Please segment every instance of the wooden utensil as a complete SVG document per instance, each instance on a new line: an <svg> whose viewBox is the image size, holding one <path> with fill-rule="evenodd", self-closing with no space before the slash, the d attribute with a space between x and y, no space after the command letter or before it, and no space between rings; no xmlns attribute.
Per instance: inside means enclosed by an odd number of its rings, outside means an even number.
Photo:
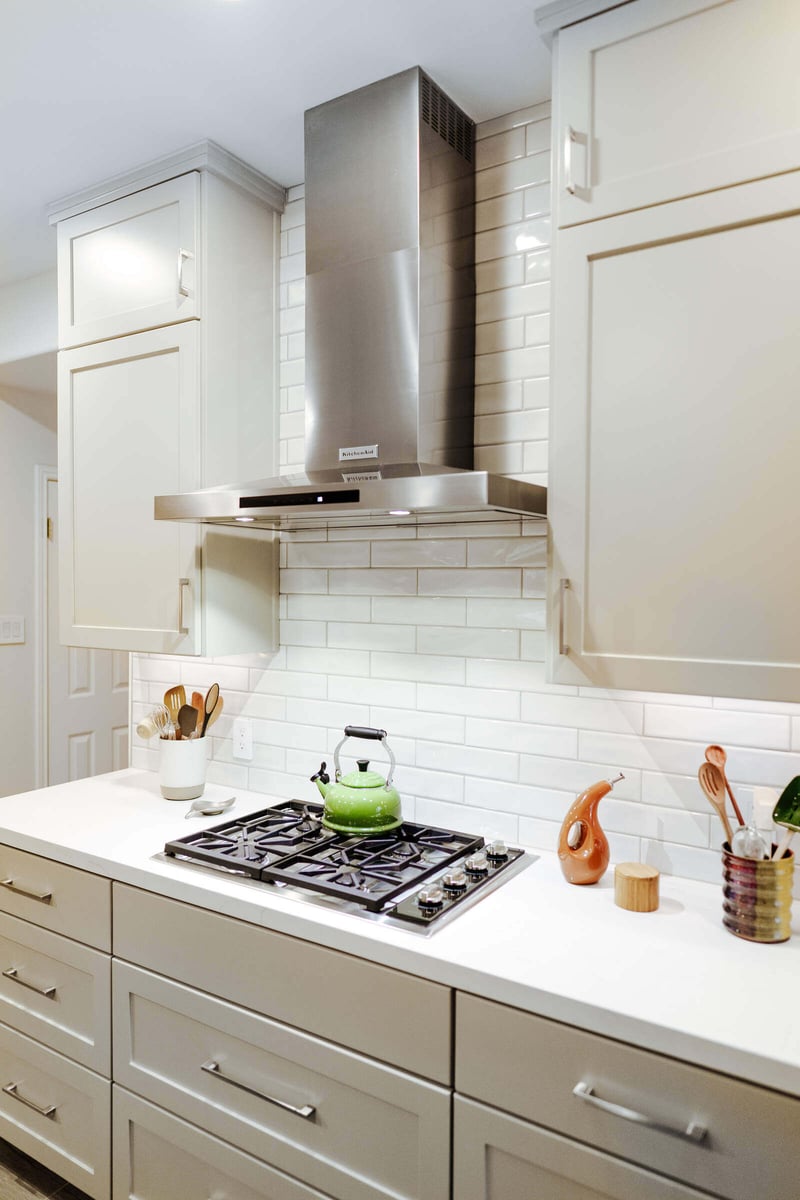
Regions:
<svg viewBox="0 0 800 1200"><path fill-rule="evenodd" d="M208 719L206 727L206 732L210 729L222 713L224 705L224 698L220 695L215 706Z"/></svg>
<svg viewBox="0 0 800 1200"><path fill-rule="evenodd" d="M718 745L711 745L706 748L705 755L706 760L717 768L721 774L736 817L740 827L745 824L742 814L731 788L725 770L725 766L727 759L727 754L723 747Z"/></svg>
<svg viewBox="0 0 800 1200"><path fill-rule="evenodd" d="M732 832L726 809L726 791L723 777L717 766L707 761L699 767L698 776L700 785L713 807L717 812L724 827L728 844L732 842Z"/></svg>
<svg viewBox="0 0 800 1200"><path fill-rule="evenodd" d="M200 714L196 708L187 704L183 704L179 710L178 715L178 724L181 733L184 738L190 738L195 734L197 724Z"/></svg>
<svg viewBox="0 0 800 1200"><path fill-rule="evenodd" d="M182 706L186 705L186 699L185 688L181 685L177 685L167 690L164 695L164 704L168 711L170 719L176 730L179 730L178 718L178 714Z"/></svg>
<svg viewBox="0 0 800 1200"><path fill-rule="evenodd" d="M204 709L204 699L202 693L198 691L192 691L191 704L199 713L203 713Z"/></svg>
<svg viewBox="0 0 800 1200"><path fill-rule="evenodd" d="M205 697L202 724L200 736L205 736L209 721L215 707L219 698L219 684L213 683L209 689Z"/></svg>

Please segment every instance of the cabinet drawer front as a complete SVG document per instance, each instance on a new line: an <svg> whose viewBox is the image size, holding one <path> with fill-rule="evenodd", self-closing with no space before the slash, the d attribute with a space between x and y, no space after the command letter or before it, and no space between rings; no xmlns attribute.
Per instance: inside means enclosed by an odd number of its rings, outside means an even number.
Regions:
<svg viewBox="0 0 800 1200"><path fill-rule="evenodd" d="M107 1200L110 1168L110 1082L4 1026L0 1026L0 1136L98 1200Z"/></svg>
<svg viewBox="0 0 800 1200"><path fill-rule="evenodd" d="M113 1200L208 1200L211 1196L231 1200L327 1200L323 1194L292 1179L116 1086L113 1090L113 1133L114 1139Z"/></svg>
<svg viewBox="0 0 800 1200"><path fill-rule="evenodd" d="M800 166L800 140L796 118L796 65L800 52L800 12L784 0L639 0L562 31L558 38L557 95L559 160L556 167L556 200L559 226L569 225L777 174Z"/></svg>
<svg viewBox="0 0 800 1200"><path fill-rule="evenodd" d="M106 951L111 950L111 885L109 880L63 864L6 846L0 846L0 910Z"/></svg>
<svg viewBox="0 0 800 1200"><path fill-rule="evenodd" d="M108 1075L110 1060L110 959L106 955L7 915L0 913L0 1020L37 1039L84 1065Z"/></svg>
<svg viewBox="0 0 800 1200"><path fill-rule="evenodd" d="M440 1083L450 1084L451 989L361 959L120 884L114 884L115 912L114 939L115 955L264 1014Z"/></svg>
<svg viewBox="0 0 800 1200"><path fill-rule="evenodd" d="M797 1176L787 1162L800 1120L799 1100L495 1003L457 993L456 1089L460 1092L602 1148L736 1200L770 1196L770 1200L797 1200ZM596 1099L642 1115L663 1128L650 1127L595 1105ZM687 1135L692 1122L708 1130L706 1137L696 1141ZM580 1083L593 1091L589 1099L573 1093Z"/></svg>
<svg viewBox="0 0 800 1200"><path fill-rule="evenodd" d="M96 341L200 316L198 241L200 194L200 173L192 172L67 219L58 223L59 325L59 347L63 348Z"/></svg>
<svg viewBox="0 0 800 1200"><path fill-rule="evenodd" d="M550 1200L702 1200L706 1195L623 1162L543 1129L456 1096L454 1104L454 1196L461 1200L530 1200L534 1197L545 1197Z"/></svg>
<svg viewBox="0 0 800 1200"><path fill-rule="evenodd" d="M234 1144L342 1200L367 1200L374 1196L428 1200L446 1200L449 1195L449 1149L450 1092L290 1028L126 964L114 963L115 1080Z"/></svg>

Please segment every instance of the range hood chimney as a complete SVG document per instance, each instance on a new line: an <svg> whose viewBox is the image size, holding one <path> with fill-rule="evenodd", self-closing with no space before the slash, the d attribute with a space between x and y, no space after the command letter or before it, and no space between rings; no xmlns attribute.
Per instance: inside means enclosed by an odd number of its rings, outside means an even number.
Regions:
<svg viewBox="0 0 800 1200"><path fill-rule="evenodd" d="M546 489L473 469L474 328L474 123L417 67L309 110L305 115L306 321L305 474L155 499L155 518L286 529L428 523L545 516Z"/></svg>

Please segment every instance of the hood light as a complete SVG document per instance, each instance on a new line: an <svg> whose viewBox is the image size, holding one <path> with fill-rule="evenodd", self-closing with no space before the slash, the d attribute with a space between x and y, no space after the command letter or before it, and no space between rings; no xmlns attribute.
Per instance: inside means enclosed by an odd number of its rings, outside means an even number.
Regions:
<svg viewBox="0 0 800 1200"><path fill-rule="evenodd" d="M395 510L389 510L389 515L401 517L410 515L410 510L402 509L397 509Z"/></svg>
<svg viewBox="0 0 800 1200"><path fill-rule="evenodd" d="M236 522L247 523L254 522L255 518L247 516L240 516L235 518Z"/></svg>

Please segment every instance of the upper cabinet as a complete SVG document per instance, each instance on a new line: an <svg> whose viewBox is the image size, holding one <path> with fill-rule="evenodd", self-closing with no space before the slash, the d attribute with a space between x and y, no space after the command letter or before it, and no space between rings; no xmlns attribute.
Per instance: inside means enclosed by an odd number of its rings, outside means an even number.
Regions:
<svg viewBox="0 0 800 1200"><path fill-rule="evenodd" d="M62 349L201 316L198 282L201 265L198 261L201 175L195 171L64 220L58 223L59 317L59 344Z"/></svg>
<svg viewBox="0 0 800 1200"><path fill-rule="evenodd" d="M556 160L554 176L558 225L571 225L796 169L800 163L800 91L797 86L797 65L800 60L800 29L796 4L778 0L637 0L560 31L557 38L557 90L554 117Z"/></svg>
<svg viewBox="0 0 800 1200"><path fill-rule="evenodd" d="M59 409L60 609L62 639L67 645L212 656L268 651L277 647L278 544L272 532L154 521L154 496L277 475L277 270L282 190L211 143L206 143L53 206L52 219L58 225L60 334L58 404Z"/></svg>
<svg viewBox="0 0 800 1200"><path fill-rule="evenodd" d="M683 0L637 0L558 33L556 91L560 114L588 113L591 188L585 198L565 193L561 163L561 222L555 243L549 509L550 537L548 677L560 684L795 701L800 687L800 635L791 600L800 590L800 566L793 550L798 511L795 465L799 451L796 381L800 372L800 319L795 266L800 250L800 95L783 57L800 49L800 8L768 0L725 0L714 5ZM577 218L580 203L601 220Z"/></svg>

